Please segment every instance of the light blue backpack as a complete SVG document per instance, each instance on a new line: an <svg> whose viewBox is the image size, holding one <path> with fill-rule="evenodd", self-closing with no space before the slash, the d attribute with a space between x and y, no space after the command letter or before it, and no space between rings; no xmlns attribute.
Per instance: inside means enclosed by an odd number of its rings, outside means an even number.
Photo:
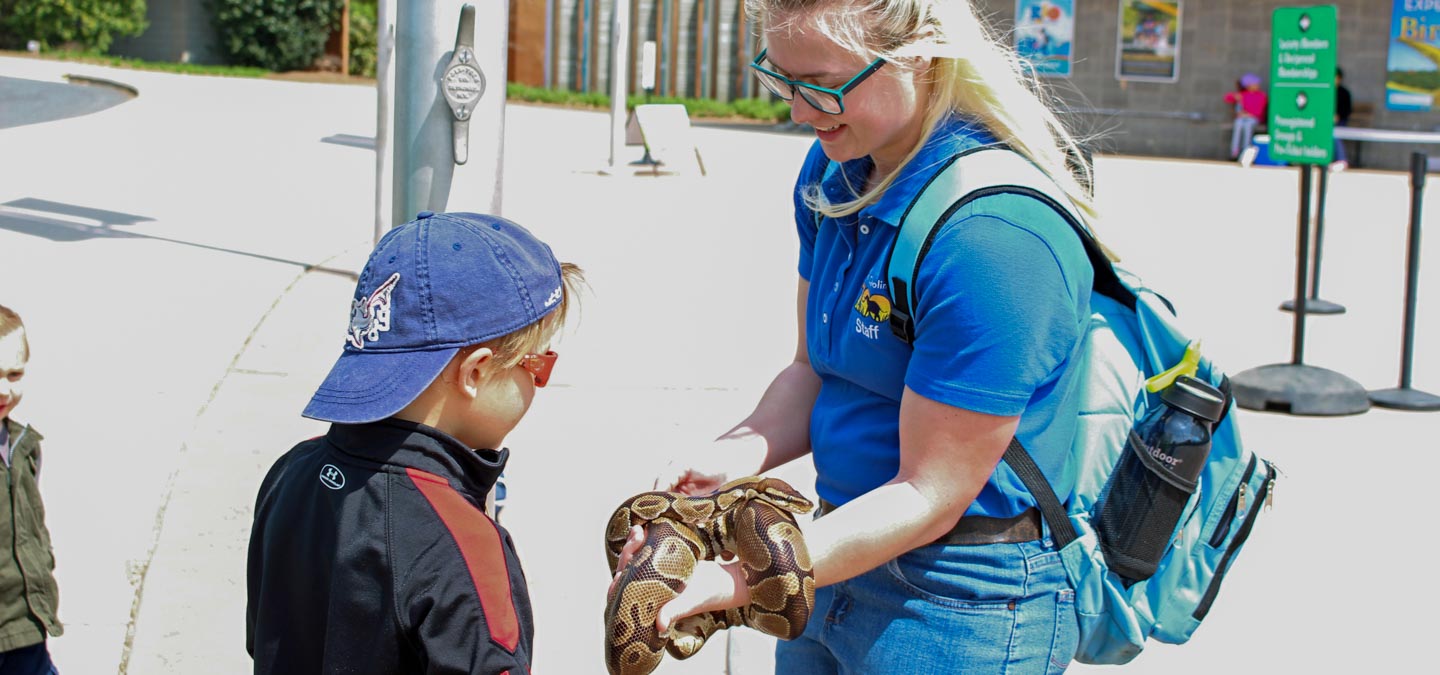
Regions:
<svg viewBox="0 0 1440 675"><path fill-rule="evenodd" d="M1136 657L1149 637L1175 645L1188 640L1209 612L1223 581L1274 488L1276 468L1243 447L1233 414L1228 378L1193 349L1191 341L1177 329L1173 307L1133 275L1110 262L1058 187L1022 155L991 145L960 154L930 182L906 212L886 269L892 293L891 328L899 337L913 343L914 325L909 313L916 304L912 281L932 235L957 209L977 199L1000 193L1025 194L1041 200L1063 215L1081 237L1095 272L1091 304L1092 320L1076 367L1080 368L1080 419L1070 461L1079 466L1074 498L1062 505L1027 451L1014 438L1003 459L1036 498L1075 589L1081 637L1075 658L1085 663L1122 664ZM1105 551L1092 522L1109 479L1127 446L1142 447L1131 428L1160 397L1147 391L1147 379L1172 378L1188 364L1197 378L1220 388L1230 405L1213 432L1211 454L1154 576L1130 585L1108 568Z"/></svg>

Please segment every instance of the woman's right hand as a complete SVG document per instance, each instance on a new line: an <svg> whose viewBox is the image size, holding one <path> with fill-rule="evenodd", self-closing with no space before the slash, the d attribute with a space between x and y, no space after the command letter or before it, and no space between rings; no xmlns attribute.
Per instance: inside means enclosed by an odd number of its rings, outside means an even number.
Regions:
<svg viewBox="0 0 1440 675"><path fill-rule="evenodd" d="M765 457L765 446L763 438L752 434L726 436L695 448L680 451L656 474L653 489L677 492L692 496L703 495L715 491L727 482L736 478L757 474L761 471Z"/></svg>
<svg viewBox="0 0 1440 675"><path fill-rule="evenodd" d="M707 494L716 490L731 478L731 472L720 466L708 467L695 466L690 460L703 458L692 456L672 458L657 474L654 483L654 489L676 492L692 496ZM709 450L712 453L719 452L717 448Z"/></svg>

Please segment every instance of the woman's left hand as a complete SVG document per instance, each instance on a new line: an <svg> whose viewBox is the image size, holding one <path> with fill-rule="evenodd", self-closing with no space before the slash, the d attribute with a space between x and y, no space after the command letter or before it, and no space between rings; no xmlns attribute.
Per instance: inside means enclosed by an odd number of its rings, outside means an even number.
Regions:
<svg viewBox="0 0 1440 675"><path fill-rule="evenodd" d="M710 560L698 561L685 589L678 596L662 606L658 613L656 624L661 635L666 635L674 622L685 617L711 611L723 610L746 605L750 602L750 594L741 565L737 563L725 564Z"/></svg>
<svg viewBox="0 0 1440 675"><path fill-rule="evenodd" d="M660 607L657 617L657 628L663 636L675 621L681 618L705 612L743 606L750 602L749 589L739 564L724 564L708 560L698 562L684 590L675 598ZM614 594L624 570L634 555L644 545L645 535L642 526L633 526L617 563L617 571L607 592L607 598Z"/></svg>

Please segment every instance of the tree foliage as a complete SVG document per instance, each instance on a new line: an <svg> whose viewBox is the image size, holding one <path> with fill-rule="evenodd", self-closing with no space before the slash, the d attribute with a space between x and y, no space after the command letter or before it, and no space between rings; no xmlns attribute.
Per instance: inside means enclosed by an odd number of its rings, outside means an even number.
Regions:
<svg viewBox="0 0 1440 675"><path fill-rule="evenodd" d="M274 71L296 70L310 67L323 53L325 45L333 29L338 25L343 7L343 0L210 0L213 22L221 49L233 64L262 67Z"/></svg>
<svg viewBox="0 0 1440 675"><path fill-rule="evenodd" d="M66 48L95 53L107 52L114 36L137 36L147 28L145 0L0 0L0 46L12 49L24 49L29 40L39 41L43 49Z"/></svg>
<svg viewBox="0 0 1440 675"><path fill-rule="evenodd" d="M350 18L350 74L367 77L375 77L377 61L377 3L373 0L352 0Z"/></svg>

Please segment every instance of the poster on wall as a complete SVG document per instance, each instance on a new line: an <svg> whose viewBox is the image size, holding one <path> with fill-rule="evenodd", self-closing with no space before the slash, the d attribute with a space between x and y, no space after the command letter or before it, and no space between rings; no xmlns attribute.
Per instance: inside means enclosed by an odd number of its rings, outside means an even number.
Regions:
<svg viewBox="0 0 1440 675"><path fill-rule="evenodd" d="M1429 111L1435 107L1435 96L1440 90L1440 3L1433 0L1394 0L1387 65L1386 88L1386 105L1390 110L1407 111Z"/></svg>
<svg viewBox="0 0 1440 675"><path fill-rule="evenodd" d="M1031 64L1040 76L1067 77L1071 76L1074 29L1074 8L1076 0L1017 0L1014 37L1016 51Z"/></svg>
<svg viewBox="0 0 1440 675"><path fill-rule="evenodd" d="M1117 40L1117 78L1123 80L1141 80L1173 82L1178 78L1182 0L1120 0L1120 19Z"/></svg>

